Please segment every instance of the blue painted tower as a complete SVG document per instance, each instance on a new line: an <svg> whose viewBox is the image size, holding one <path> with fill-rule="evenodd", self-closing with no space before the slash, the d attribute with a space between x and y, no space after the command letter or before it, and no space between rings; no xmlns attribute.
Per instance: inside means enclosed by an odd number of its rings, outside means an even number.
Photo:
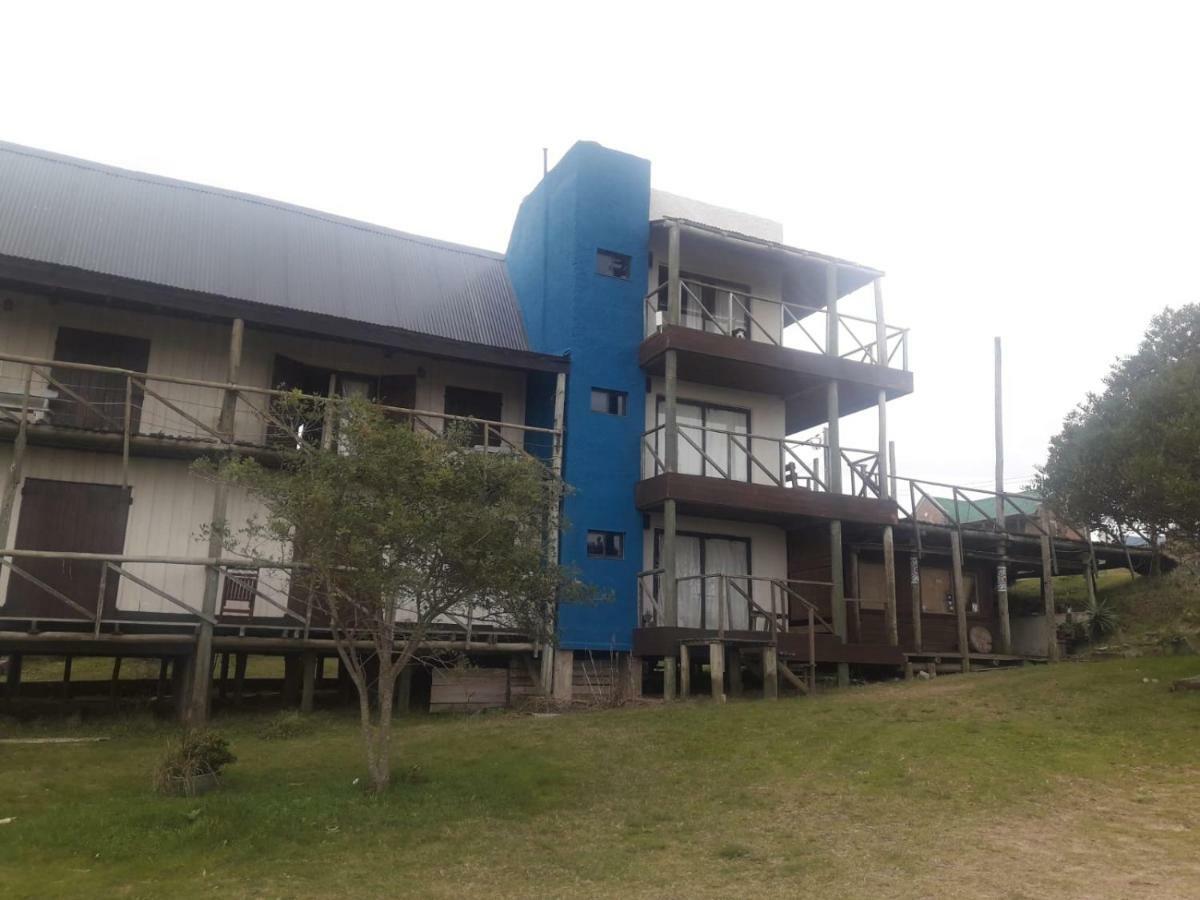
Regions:
<svg viewBox="0 0 1200 900"><path fill-rule="evenodd" d="M643 301L648 280L650 161L587 142L577 142L523 202L517 215L506 256L509 273L523 311L532 350L570 356L565 415L566 443L564 478L573 489L564 506L567 528L561 543L561 562L578 570L583 580L612 594L612 603L561 606L559 613L560 646L566 649L629 650L636 621L636 582L642 559L642 516L634 506L634 488L640 477L640 448L645 419L645 377L636 358L644 327ZM622 536L622 555L588 556L588 531ZM530 385L530 422L545 416L554 396L544 385ZM618 412L593 410L593 390L607 392Z"/></svg>

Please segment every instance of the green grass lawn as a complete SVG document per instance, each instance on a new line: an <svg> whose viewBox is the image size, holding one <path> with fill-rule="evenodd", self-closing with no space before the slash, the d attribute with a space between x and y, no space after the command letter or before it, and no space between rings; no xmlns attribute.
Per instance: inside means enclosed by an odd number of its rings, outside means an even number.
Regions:
<svg viewBox="0 0 1200 900"><path fill-rule="evenodd" d="M1200 891L1200 692L1168 692L1169 680L1200 672L1200 657L1178 657L1079 663L889 684L779 702L661 704L542 718L511 714L407 719L396 733L398 784L382 799L363 794L356 724L349 716L326 714L305 719L303 733L283 741L264 738L264 717L230 715L217 722L239 756L218 792L196 799L159 797L150 790L151 771L173 729L144 719L4 726L4 736L109 735L107 743L0 745L0 820L0 891L5 897L50 896L128 897L600 896L1075 897L1196 897Z"/></svg>

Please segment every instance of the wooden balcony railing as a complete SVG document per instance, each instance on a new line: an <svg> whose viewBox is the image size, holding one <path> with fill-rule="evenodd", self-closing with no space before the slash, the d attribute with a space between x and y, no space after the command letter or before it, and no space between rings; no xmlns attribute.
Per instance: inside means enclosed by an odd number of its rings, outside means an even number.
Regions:
<svg viewBox="0 0 1200 900"><path fill-rule="evenodd" d="M60 628L69 634L97 636L131 629L162 633L174 629L191 641L197 624L207 623L226 635L240 635L250 628L256 635L302 640L328 635L329 630L310 595L302 598L290 590L291 574L304 564L251 559L124 555L0 548L0 579L11 602L13 582L24 584L28 602L0 604L0 623L31 623L30 633L41 634ZM461 615L448 613L432 625L420 626L432 641L466 642L468 647L476 638L490 643L528 640L512 624L479 614L465 605ZM222 603L214 616L199 608L207 572L217 573ZM398 641L407 637L406 624L417 620L417 611L402 604L397 608ZM51 584L59 570L71 570L73 587L64 590ZM94 580L94 584L82 591L79 583Z"/></svg>
<svg viewBox="0 0 1200 900"><path fill-rule="evenodd" d="M702 331L795 349L824 354L829 352L829 312L826 308L755 296L723 286L690 280L680 280L680 325ZM839 312L836 316L838 353L839 358L909 371L909 329ZM663 284L645 296L645 336L654 334L668 323L667 285Z"/></svg>
<svg viewBox="0 0 1200 900"><path fill-rule="evenodd" d="M819 441L783 438L682 423L678 426L678 472L744 482L768 483L776 486L824 492L830 492L831 447ZM874 451L840 447L836 461L841 470L841 493L851 496L880 498L882 494L879 479L879 454ZM665 473L667 433L665 423L643 433L642 478L648 478Z"/></svg>
<svg viewBox="0 0 1200 900"><path fill-rule="evenodd" d="M250 385L226 383L78 363L0 354L0 423L27 429L58 429L72 432L119 435L127 457L131 441L142 438L195 443L203 446L270 449L293 444L331 444L336 432L339 405L348 402L337 394L336 381L327 396L303 395L302 412L295 412L295 404L282 402L295 397L295 393ZM438 434L455 423L469 428L477 445L488 450L530 454L549 464L562 456L562 434L559 430L416 409L380 406L399 426ZM222 427L223 408L232 400L233 408L224 417L233 427Z"/></svg>

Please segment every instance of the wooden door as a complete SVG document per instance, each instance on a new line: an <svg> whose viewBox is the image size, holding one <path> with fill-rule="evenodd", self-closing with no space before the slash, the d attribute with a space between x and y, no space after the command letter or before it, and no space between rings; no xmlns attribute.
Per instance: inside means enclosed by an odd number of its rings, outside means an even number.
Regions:
<svg viewBox="0 0 1200 900"><path fill-rule="evenodd" d="M63 391L51 405L52 420L55 425L106 431L122 431L124 422L126 376L112 373L82 371L56 366L51 369L53 377L86 403ZM57 331L54 360L126 369L143 373L147 371L151 343L147 339L61 327ZM130 429L134 434L139 430L143 396L142 390L134 385L131 395Z"/></svg>
<svg viewBox="0 0 1200 900"><path fill-rule="evenodd" d="M25 478L15 543L15 549L47 550L121 555L124 551L126 526L131 498L130 489L115 485L98 484ZM16 559L16 565L94 613L98 597L102 562L76 561L45 559ZM81 618L80 612L28 580L10 572L5 614L52 618ZM119 577L111 571L106 582L105 612L115 611Z"/></svg>

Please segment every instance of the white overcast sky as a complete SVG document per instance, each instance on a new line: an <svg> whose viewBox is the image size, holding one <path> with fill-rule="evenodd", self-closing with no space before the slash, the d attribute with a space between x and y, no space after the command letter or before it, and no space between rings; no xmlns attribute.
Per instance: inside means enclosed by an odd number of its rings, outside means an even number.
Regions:
<svg viewBox="0 0 1200 900"><path fill-rule="evenodd" d="M1200 299L1191 267L1200 249L1200 58L1196 50L1197 18L1185 4L943 4L569 3L273 4L2 3L4 76L0 80L0 138L99 161L272 197L414 232L503 251L518 202L540 176L543 145L555 159L581 138L651 158L655 187L782 220L787 242L883 268L888 321L911 327L916 392L888 407L902 474L985 486L993 479L992 337L1005 338L1007 473L1015 487L1043 460L1048 437L1118 355L1131 352L1155 310ZM873 413L845 420L843 442L870 448L875 440Z"/></svg>

